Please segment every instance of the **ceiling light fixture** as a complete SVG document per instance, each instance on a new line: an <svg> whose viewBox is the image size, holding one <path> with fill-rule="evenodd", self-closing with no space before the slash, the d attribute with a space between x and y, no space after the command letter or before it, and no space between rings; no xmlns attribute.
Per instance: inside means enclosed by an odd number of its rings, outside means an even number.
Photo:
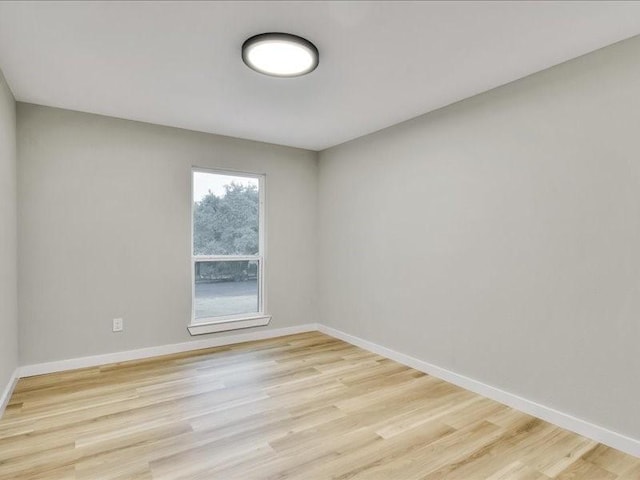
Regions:
<svg viewBox="0 0 640 480"><path fill-rule="evenodd" d="M319 52L313 44L304 38L290 34L273 32L256 35L246 40L242 47L242 58L245 64L257 72L278 77L296 77L312 72L319 65Z"/></svg>

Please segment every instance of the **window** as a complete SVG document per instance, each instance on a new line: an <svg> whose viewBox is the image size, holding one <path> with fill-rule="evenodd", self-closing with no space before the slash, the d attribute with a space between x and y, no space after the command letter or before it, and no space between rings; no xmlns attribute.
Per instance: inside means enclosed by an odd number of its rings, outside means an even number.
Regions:
<svg viewBox="0 0 640 480"><path fill-rule="evenodd" d="M264 313L263 283L264 273L263 240L263 211L264 185L263 176L194 169L192 173L192 262L193 284L192 319L189 329L192 334L227 330L268 324L269 318Z"/></svg>

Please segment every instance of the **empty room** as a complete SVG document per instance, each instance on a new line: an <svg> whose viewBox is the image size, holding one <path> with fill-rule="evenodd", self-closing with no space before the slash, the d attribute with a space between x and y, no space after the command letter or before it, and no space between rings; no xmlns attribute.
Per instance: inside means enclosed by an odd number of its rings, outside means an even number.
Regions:
<svg viewBox="0 0 640 480"><path fill-rule="evenodd" d="M0 1L0 480L352 480L640 480L640 1L317 1Z"/></svg>

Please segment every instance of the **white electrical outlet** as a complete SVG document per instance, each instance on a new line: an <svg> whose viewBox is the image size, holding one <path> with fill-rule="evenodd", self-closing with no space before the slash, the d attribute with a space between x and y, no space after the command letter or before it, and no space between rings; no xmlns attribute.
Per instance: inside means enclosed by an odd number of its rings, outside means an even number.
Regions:
<svg viewBox="0 0 640 480"><path fill-rule="evenodd" d="M113 320L113 332L119 332L123 331L123 319L121 318L116 318L114 319Z"/></svg>

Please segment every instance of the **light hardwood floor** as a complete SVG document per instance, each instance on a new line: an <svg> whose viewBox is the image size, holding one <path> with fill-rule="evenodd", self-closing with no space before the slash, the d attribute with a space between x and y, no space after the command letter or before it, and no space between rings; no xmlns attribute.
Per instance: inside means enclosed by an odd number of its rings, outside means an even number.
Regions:
<svg viewBox="0 0 640 480"><path fill-rule="evenodd" d="M529 479L640 479L640 460L599 444L402 365L316 332L156 358L21 379L0 422L0 478L5 479L302 479Z"/></svg>

